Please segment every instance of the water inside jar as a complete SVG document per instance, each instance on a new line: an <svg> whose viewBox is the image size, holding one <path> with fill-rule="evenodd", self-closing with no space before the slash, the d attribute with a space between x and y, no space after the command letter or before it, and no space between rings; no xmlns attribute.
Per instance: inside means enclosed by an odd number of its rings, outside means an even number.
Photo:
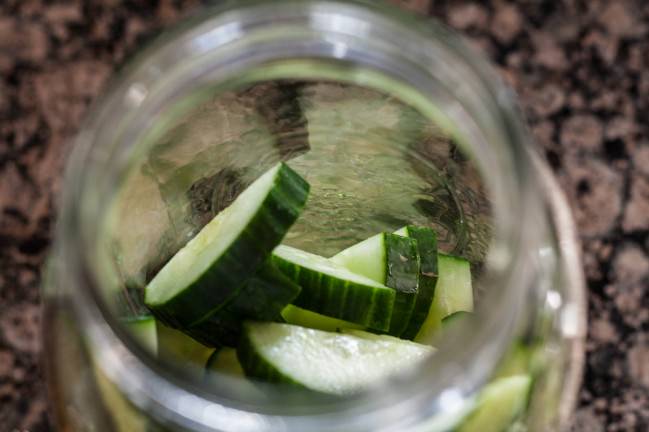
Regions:
<svg viewBox="0 0 649 432"><path fill-rule="evenodd" d="M279 160L284 160L311 184L311 190L305 209L284 239L285 244L328 257L351 245L382 231L392 232L408 224L433 227L437 233L440 249L467 258L472 264L474 277L478 277L491 236L491 213L486 191L476 166L462 152L452 137L416 110L393 97L368 88L335 82L279 80L259 83L239 90L216 94L174 120L130 172L115 200L116 221L111 228L111 247L119 276L118 309L128 314L142 312L142 289L166 262L213 217L226 207L251 183ZM204 361L205 353L198 351L199 361Z"/></svg>

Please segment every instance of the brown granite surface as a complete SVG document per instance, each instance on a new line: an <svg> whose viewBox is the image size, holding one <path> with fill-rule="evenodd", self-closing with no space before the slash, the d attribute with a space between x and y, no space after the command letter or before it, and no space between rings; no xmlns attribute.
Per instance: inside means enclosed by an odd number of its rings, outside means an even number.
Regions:
<svg viewBox="0 0 649 432"><path fill-rule="evenodd" d="M573 206L583 242L585 271L588 279L590 320L586 372L573 430L585 432L612 431L649 431L649 54L649 2L642 0L533 0L505 1L401 0L413 10L437 16L469 37L474 44L486 51L519 94L538 143L557 174ZM1 0L0 5L0 431L43 431L52 429L45 414L47 406L40 368L39 296L40 268L51 239L53 198L59 190L61 165L69 137L74 133L89 103L93 101L116 66L149 36L199 5L197 0L89 0L85 1Z"/></svg>

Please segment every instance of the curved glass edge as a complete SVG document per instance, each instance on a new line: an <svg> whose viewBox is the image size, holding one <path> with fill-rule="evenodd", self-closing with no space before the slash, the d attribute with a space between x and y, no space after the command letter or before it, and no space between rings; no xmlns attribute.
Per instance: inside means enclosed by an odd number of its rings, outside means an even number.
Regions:
<svg viewBox="0 0 649 432"><path fill-rule="evenodd" d="M539 172L542 191L545 196L551 218L552 227L557 239L557 251L560 257L559 273L562 299L557 308L558 319L557 328L564 351L562 369L563 378L561 386L558 416L558 425L561 430L567 426L577 403L578 395L583 377L583 371L585 359L585 343L587 332L587 314L586 285L582 266L580 242L577 229L567 199L556 178L538 154L534 153L532 157L535 169Z"/></svg>
<svg viewBox="0 0 649 432"><path fill-rule="evenodd" d="M98 334L97 333L98 340L102 339L102 337L104 337L104 341L106 341L105 336L106 335L101 336ZM98 327L94 329L97 331L99 331L100 328ZM106 331L106 329L101 329L101 331ZM119 341L119 338L115 339L118 341ZM95 317L94 317L95 319L97 318ZM79 140L82 141L84 140ZM114 336L116 335L111 335ZM91 317L90 319L92 319Z"/></svg>

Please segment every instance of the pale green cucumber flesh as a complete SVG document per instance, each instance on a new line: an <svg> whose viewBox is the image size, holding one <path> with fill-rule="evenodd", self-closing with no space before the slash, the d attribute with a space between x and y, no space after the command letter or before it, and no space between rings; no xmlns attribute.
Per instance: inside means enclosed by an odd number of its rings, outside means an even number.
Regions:
<svg viewBox="0 0 649 432"><path fill-rule="evenodd" d="M417 346L415 347L427 346L430 350L430 352L434 352L435 348L397 337L385 334L378 334L362 330L349 328L344 328L340 330L342 333L369 340L377 341L382 342L391 342L398 343L410 346Z"/></svg>
<svg viewBox="0 0 649 432"><path fill-rule="evenodd" d="M302 288L299 296L294 300L293 304L301 308L321 314L379 330L388 330L395 298L395 291L366 277L354 273L342 266L322 257L287 246L281 245L274 250L272 256L273 264Z"/></svg>
<svg viewBox="0 0 649 432"><path fill-rule="evenodd" d="M464 319L468 318L474 314L472 312L462 311L456 311L447 316L443 318L441 322L442 326L446 326L449 325L454 322Z"/></svg>
<svg viewBox="0 0 649 432"><path fill-rule="evenodd" d="M406 237L409 237L409 232L408 228L411 226L405 226L395 231L394 234Z"/></svg>
<svg viewBox="0 0 649 432"><path fill-rule="evenodd" d="M525 374L501 378L491 382L482 389L478 397L476 408L458 428L456 432L504 432L525 410L529 396L532 380L529 375Z"/></svg>
<svg viewBox="0 0 649 432"><path fill-rule="evenodd" d="M416 240L394 234L380 233L356 244L338 253L330 259L334 262L340 264L353 272L367 277L396 290L395 301L388 334L399 336L405 329L408 324L418 295L419 276L419 258Z"/></svg>
<svg viewBox="0 0 649 432"><path fill-rule="evenodd" d="M321 331L287 324L247 322L244 326L244 335L237 350L238 357L242 367L248 376L270 382L288 383L319 392L337 395L342 395L354 393L392 374L413 366L433 352L431 347L392 337L372 335L360 337L356 335Z"/></svg>
<svg viewBox="0 0 649 432"><path fill-rule="evenodd" d="M183 371L193 376L202 376L206 362L211 355L214 349L206 346L198 342L182 332L158 322L157 325L158 350L158 358L163 361L169 363L182 367Z"/></svg>
<svg viewBox="0 0 649 432"><path fill-rule="evenodd" d="M270 263L265 263L257 274L247 281L231 300L204 320L190 327L181 330L206 346L223 346L235 347L238 343L242 328L242 323L246 320L269 321L283 321L281 313L286 306L297 297L301 288Z"/></svg>
<svg viewBox="0 0 649 432"><path fill-rule="evenodd" d="M309 186L302 178L284 163L280 163L264 174L238 196L233 203L214 218L167 263L146 287L145 302L157 318L174 327L188 327L201 321L233 297L242 285L259 267L271 252L281 241L302 210L307 198Z"/></svg>
<svg viewBox="0 0 649 432"><path fill-rule="evenodd" d="M205 366L207 375L217 372L233 376L244 377L244 372L237 358L236 349L232 348L224 348L217 348L208 359Z"/></svg>
<svg viewBox="0 0 649 432"><path fill-rule="evenodd" d="M529 343L518 341L520 342L514 343L500 363L494 377L499 378L522 374L529 374L535 379L545 368L546 356L543 343L538 341Z"/></svg>
<svg viewBox="0 0 649 432"><path fill-rule="evenodd" d="M343 329L356 329L360 330L364 328L363 326L346 321L334 318L304 309L298 307L294 305L287 305L281 314L286 323L314 329L333 332L342 330Z"/></svg>
<svg viewBox="0 0 649 432"><path fill-rule="evenodd" d="M457 311L473 312L473 296L470 265L468 261L462 258L438 253L438 267L439 273L434 296L429 313L425 321L414 340L423 343L429 343L441 326L441 322L443 318Z"/></svg>
<svg viewBox="0 0 649 432"><path fill-rule="evenodd" d="M156 326L156 321L154 317L150 315L141 316L124 319L122 321L129 332L140 344L153 353L157 353L158 347L158 342Z"/></svg>
<svg viewBox="0 0 649 432"><path fill-rule="evenodd" d="M205 381L217 383L220 375L236 379L238 383L229 382L227 386L237 386L229 389L233 394L237 394L246 399L251 398L264 400L268 398L254 383L247 379L237 357L237 351L232 348L224 348L215 349L205 365ZM221 387L224 384L220 383Z"/></svg>
<svg viewBox="0 0 649 432"><path fill-rule="evenodd" d="M420 259L420 267L418 292L410 319L406 327L399 337L406 339L414 339L424 323L429 313L434 296L438 277L437 248L437 235L433 229L425 227L407 226L395 232L395 234L406 236L414 239L417 243L417 248Z"/></svg>
<svg viewBox="0 0 649 432"><path fill-rule="evenodd" d="M334 262L343 266L355 273L366 277L380 283L385 283L386 277L386 261L385 238L385 233L379 233L345 249L330 258Z"/></svg>

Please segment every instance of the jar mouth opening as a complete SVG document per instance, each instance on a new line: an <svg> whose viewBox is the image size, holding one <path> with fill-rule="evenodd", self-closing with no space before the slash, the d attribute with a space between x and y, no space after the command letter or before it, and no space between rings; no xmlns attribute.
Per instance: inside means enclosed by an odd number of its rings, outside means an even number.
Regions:
<svg viewBox="0 0 649 432"><path fill-rule="evenodd" d="M77 301L86 303L80 309L93 345L99 346L101 365L134 401L175 419L183 417L186 423L206 427L223 414L246 413L248 422L237 430L262 430L259 425L287 425L301 414L326 417L346 412L355 415L357 426L376 422L393 423L399 420L396 411L411 411L415 403L419 415L448 408L448 400L468 397L486 379L506 348L521 307L529 280L525 273L531 217L539 209L525 145L528 141L510 96L481 59L464 47L463 43L434 23L423 25L413 18L391 17L381 8L364 4L314 1L281 1L269 6L257 3L237 11L204 14L195 25L180 30L139 59L96 110L79 135L66 177L61 237L72 240L63 248L65 258L90 290L79 290ZM339 81L398 95L400 99L438 123L448 125L467 153L473 155L486 180L494 208L494 235L487 259L487 274L482 281L490 295L479 308L480 328L460 326L439 342L441 348L451 345L451 340L461 336L464 345L435 355L417 370L359 395L334 401L319 399L308 407L297 400L293 404L299 412L287 412L288 407L252 407L241 401L231 409L232 401L216 398L197 383L175 377L121 331L101 299L95 265L84 251L96 248L96 224L104 207L98 197L109 196L131 161L134 143L161 123L160 116L172 101L186 100L218 82L222 88L234 88L242 84L273 79L315 79ZM97 178L98 163L115 167ZM99 189L91 198L86 190L88 183ZM384 407L392 407L389 413L377 415ZM114 149L100 148L108 141ZM225 379L222 388L233 388Z"/></svg>

